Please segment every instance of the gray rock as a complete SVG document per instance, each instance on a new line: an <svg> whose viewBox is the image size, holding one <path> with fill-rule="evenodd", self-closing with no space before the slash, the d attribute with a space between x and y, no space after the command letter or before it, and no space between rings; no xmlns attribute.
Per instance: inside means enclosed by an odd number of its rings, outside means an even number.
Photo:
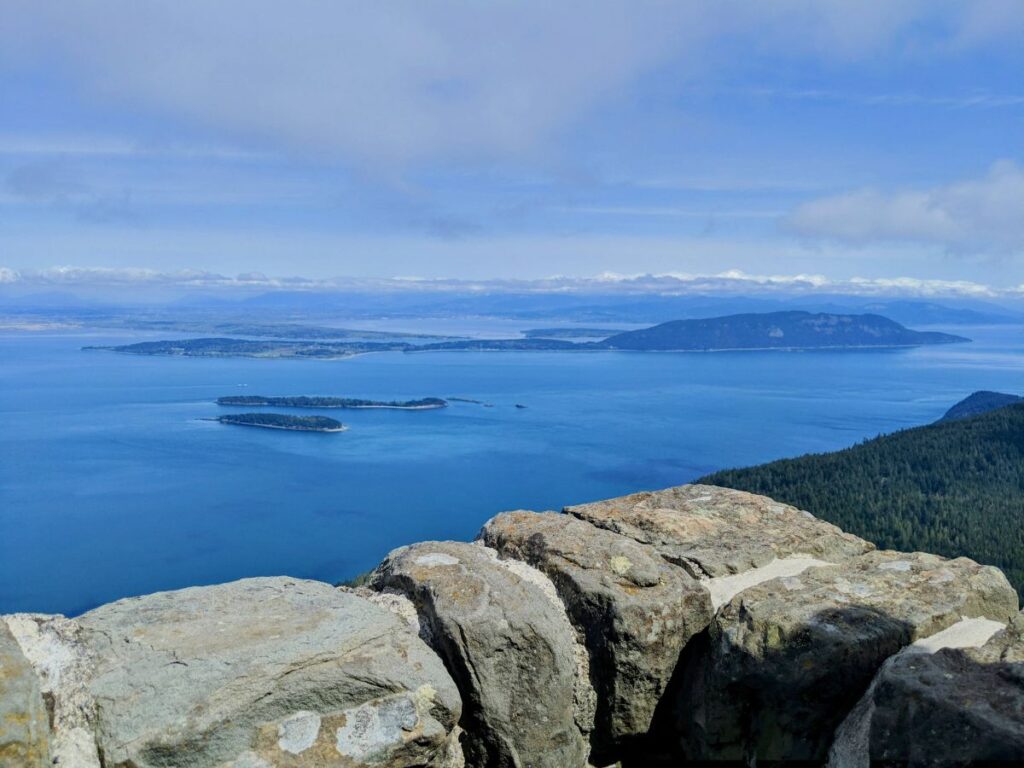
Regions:
<svg viewBox="0 0 1024 768"><path fill-rule="evenodd" d="M767 565L775 558L803 555L831 562L838 562L874 549L873 545L803 511L754 494L707 485L685 485L654 492L647 492L565 508L567 513L655 548L666 559L685 568L694 576L720 577Z"/></svg>
<svg viewBox="0 0 1024 768"><path fill-rule="evenodd" d="M458 764L452 734L461 711L458 693L438 658L403 623L386 610L321 583L282 578L265 578L157 594L114 602L81 616L78 622L90 664L86 687L95 704L95 731L104 767L140 768L175 765L262 768L269 766L444 766Z"/></svg>
<svg viewBox="0 0 1024 768"><path fill-rule="evenodd" d="M32 614L13 614L2 617L3 622L14 636L35 672L43 698L47 705L51 728L50 754L54 764L76 768L101 768L94 734L96 718L95 702L88 688L88 682L94 666L92 654L85 642L83 629L77 621L58 615Z"/></svg>
<svg viewBox="0 0 1024 768"><path fill-rule="evenodd" d="M37 677L17 642L4 623L0 621L0 765L13 767L38 768L49 765L49 723Z"/></svg>
<svg viewBox="0 0 1024 768"><path fill-rule="evenodd" d="M648 733L657 705L675 669L681 653L689 639L706 628L712 617L710 593L686 572L664 561L656 552L630 539L566 515L553 513L511 512L496 516L485 525L480 535L484 543L498 550L502 556L523 560L544 572L552 580L578 632L585 639L591 662L591 680L599 699L593 743L598 760L618 759L623 749Z"/></svg>
<svg viewBox="0 0 1024 768"><path fill-rule="evenodd" d="M878 551L841 564L810 568L797 576L774 579L741 592L718 613L702 646L689 662L680 687L676 715L686 757L698 760L824 760L835 728L857 702L881 664L905 645L944 629L969 616L1006 622L1017 611L1017 597L1001 572L963 558L948 560L933 555Z"/></svg>
<svg viewBox="0 0 1024 768"><path fill-rule="evenodd" d="M884 666L868 693L860 754L844 754L834 748L830 763L837 768L885 763L909 766L947 766L977 764L1024 764L1024 616L1017 615L1011 624L980 647L945 648L932 653L901 652Z"/></svg>
<svg viewBox="0 0 1024 768"><path fill-rule="evenodd" d="M425 636L445 661L462 692L465 708L462 724L467 764L476 767L525 768L532 767L569 768L585 766L589 750L584 732L590 729L589 715L578 712L579 685L586 682L585 661L578 656L574 631L548 582L540 573L498 560L495 552L479 545L453 542L426 542L396 550L381 564L370 579L374 589L399 591L415 604Z"/></svg>

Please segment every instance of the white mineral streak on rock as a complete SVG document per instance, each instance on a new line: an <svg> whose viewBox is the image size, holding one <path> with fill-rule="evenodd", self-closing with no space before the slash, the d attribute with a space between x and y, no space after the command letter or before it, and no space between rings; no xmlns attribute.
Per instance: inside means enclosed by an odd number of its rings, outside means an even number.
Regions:
<svg viewBox="0 0 1024 768"><path fill-rule="evenodd" d="M386 609L406 622L416 634L429 643L430 632L425 622L421 622L414 603L404 594L392 589L388 589L378 592L364 587L356 588L355 593L375 604Z"/></svg>
<svg viewBox="0 0 1024 768"><path fill-rule="evenodd" d="M301 711L295 713L282 721L278 727L278 747L283 751L293 754L300 754L311 747L315 743L321 727L321 716L313 711Z"/></svg>
<svg viewBox="0 0 1024 768"><path fill-rule="evenodd" d="M832 564L815 558L804 556L794 556L781 559L775 559L766 565L733 575L708 579L701 582L710 592L713 609L717 610L741 592L764 582L777 578L793 577L812 567L827 566ZM799 588L794 586L788 588Z"/></svg>
<svg viewBox="0 0 1024 768"><path fill-rule="evenodd" d="M931 654L943 648L979 648L1007 625L985 618L964 618L955 624L928 637L919 639L888 659L873 679L867 691L837 730L828 758L827 768L870 768L869 733L874 706L874 691L883 669L901 654L924 653Z"/></svg>
<svg viewBox="0 0 1024 768"><path fill-rule="evenodd" d="M933 653L944 648L979 648L1007 625L1000 622L985 618L965 618L953 625L928 637L920 639L904 649L903 653Z"/></svg>
<svg viewBox="0 0 1024 768"><path fill-rule="evenodd" d="M895 561L887 562L878 566L879 570L886 570L900 572L909 572L912 565L909 561L903 560L899 560Z"/></svg>
<svg viewBox="0 0 1024 768"><path fill-rule="evenodd" d="M558 595L556 587L546 574L525 562L512 558L501 558L496 550L487 546L479 539L473 542L482 548L499 565L540 589L547 601L558 609L558 615L563 617L568 636L573 639L573 653L576 666L576 673L574 686L575 714L576 723L580 730L586 733L592 729L597 705L597 696L590 680L590 657L582 638L573 626L564 605Z"/></svg>
<svg viewBox="0 0 1024 768"><path fill-rule="evenodd" d="M442 553L431 553L417 557L414 562L418 565L430 567L441 566L449 566L458 565L460 561L455 557Z"/></svg>
<svg viewBox="0 0 1024 768"><path fill-rule="evenodd" d="M88 690L87 683L91 662L85 646L77 640L82 629L75 620L56 615L22 613L7 615L3 619L39 678L40 689L44 696L52 701L53 734L51 739L50 750L54 764L76 768L101 768L97 745L92 733L95 703Z"/></svg>

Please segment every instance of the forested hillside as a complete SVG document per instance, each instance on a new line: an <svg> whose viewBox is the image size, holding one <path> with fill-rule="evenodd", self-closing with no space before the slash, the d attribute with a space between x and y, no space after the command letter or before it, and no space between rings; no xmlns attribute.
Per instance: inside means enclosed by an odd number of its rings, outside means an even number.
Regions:
<svg viewBox="0 0 1024 768"><path fill-rule="evenodd" d="M1022 398L1016 395L987 391L979 391L972 394L949 409L939 421L948 421L978 415L1016 403L1021 402Z"/></svg>
<svg viewBox="0 0 1024 768"><path fill-rule="evenodd" d="M929 551L948 556L964 555L1002 568L1018 590L1024 592L1024 404L1016 404L980 415L885 435L838 452L803 456L744 469L721 471L697 481L760 493L802 508L884 548Z"/></svg>

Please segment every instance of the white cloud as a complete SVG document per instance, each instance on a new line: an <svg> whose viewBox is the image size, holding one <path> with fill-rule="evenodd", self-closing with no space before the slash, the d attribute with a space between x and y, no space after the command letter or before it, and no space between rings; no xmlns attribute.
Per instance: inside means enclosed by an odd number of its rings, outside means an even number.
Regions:
<svg viewBox="0 0 1024 768"><path fill-rule="evenodd" d="M123 288L131 286L218 289L230 291L265 290L403 292L499 292L506 291L542 293L622 293L640 295L665 295L712 294L751 295L835 293L864 296L890 297L895 296L994 298L1019 295L1023 288L999 289L976 282L924 279L910 277L833 279L820 274L760 275L734 269L713 273L620 274L607 271L591 277L555 276L530 280L499 279L477 280L407 276L388 278L339 278L276 277L257 272L248 272L232 276L198 270L181 270L169 272L138 268L89 268L61 266L44 269L17 271L0 266L0 283L20 283L24 288L61 286L66 288L97 286Z"/></svg>
<svg viewBox="0 0 1024 768"><path fill-rule="evenodd" d="M874 189L865 189L819 199L801 205L785 221L793 231L806 236L832 238L858 244L897 241L937 244L951 251L974 252L989 251L1014 253L1024 250L1024 170L1011 160L996 162L983 177L927 189L886 192Z"/></svg>
<svg viewBox="0 0 1024 768"><path fill-rule="evenodd" d="M399 162L436 154L448 156L504 155L527 151L667 54L693 12L685 4L655 3L638 10L628 3L402 2L384 3L250 0L215 2L138 3L133 0L105 0L89 4L52 4L16 1L5 3L0 46L19 61L39 54L65 56L90 92L250 136L270 138L301 149L336 151L365 162Z"/></svg>
<svg viewBox="0 0 1024 768"><path fill-rule="evenodd" d="M684 78L721 61L722 44L780 55L809 55L832 60L873 58L886 49L941 48L933 38L960 46L981 45L1016 33L1019 3L983 0L978 10L966 10L962 4L929 0L781 0L769 4L756 0L596 0L527 1L401 0L386 3L306 0L180 0L164 3L112 0L77 3L6 0L0 7L0 66L28 68L62 62L63 75L82 92L248 138L261 138L304 150L329 151L362 165L387 165L440 157L501 158L538 151L586 113L623 95L634 81L669 60L684 62L677 74Z"/></svg>
<svg viewBox="0 0 1024 768"><path fill-rule="evenodd" d="M782 211L754 209L709 209L705 210L667 206L592 206L558 206L551 209L560 212L602 216L650 217L665 218L691 218L704 219L727 218L746 219L777 218L782 215Z"/></svg>

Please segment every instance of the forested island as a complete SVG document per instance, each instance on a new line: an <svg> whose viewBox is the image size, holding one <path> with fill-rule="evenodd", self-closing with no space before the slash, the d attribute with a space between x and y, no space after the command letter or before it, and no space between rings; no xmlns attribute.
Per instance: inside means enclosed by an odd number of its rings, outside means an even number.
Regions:
<svg viewBox="0 0 1024 768"><path fill-rule="evenodd" d="M353 341L343 342L208 338L142 342L126 345L82 348L108 350L126 354L175 356L340 359L371 352L500 351L735 351L887 348L965 342L970 339L946 333L913 331L890 319L874 314L851 315L787 311L781 312L736 315L698 320L672 321L644 329L619 333L601 341L575 342L560 338L464 339L426 343Z"/></svg>
<svg viewBox="0 0 1024 768"><path fill-rule="evenodd" d="M644 329L617 334L599 343L603 348L634 351L741 350L790 350L900 347L965 342L970 340L963 337L944 333L914 331L886 317L872 314L847 315L798 311L743 314L706 319L672 321Z"/></svg>
<svg viewBox="0 0 1024 768"><path fill-rule="evenodd" d="M326 432L340 432L348 429L345 425L335 419L319 416L296 416L279 414L259 413L243 413L217 417L215 420L223 424L239 425L244 426L299 431Z"/></svg>
<svg viewBox="0 0 1024 768"><path fill-rule="evenodd" d="M125 354L160 356L206 357L297 358L322 359L341 359L368 352L403 350L409 345L371 342L310 342L224 338L200 338L196 339L149 341L117 346L86 346L83 350L107 350Z"/></svg>
<svg viewBox="0 0 1024 768"><path fill-rule="evenodd" d="M401 401L383 401L349 398L313 396L274 396L247 395L219 397L215 403L222 406L266 406L299 408L374 409L429 410L447 407L448 403L442 399L432 397Z"/></svg>
<svg viewBox="0 0 1024 768"><path fill-rule="evenodd" d="M1024 590L1024 444L1024 403L1005 406L988 412L884 435L838 452L808 455L753 467L718 472L695 481L764 494L785 503L797 506L887 549L924 550L951 557L963 555L1002 568L1018 590Z"/></svg>

